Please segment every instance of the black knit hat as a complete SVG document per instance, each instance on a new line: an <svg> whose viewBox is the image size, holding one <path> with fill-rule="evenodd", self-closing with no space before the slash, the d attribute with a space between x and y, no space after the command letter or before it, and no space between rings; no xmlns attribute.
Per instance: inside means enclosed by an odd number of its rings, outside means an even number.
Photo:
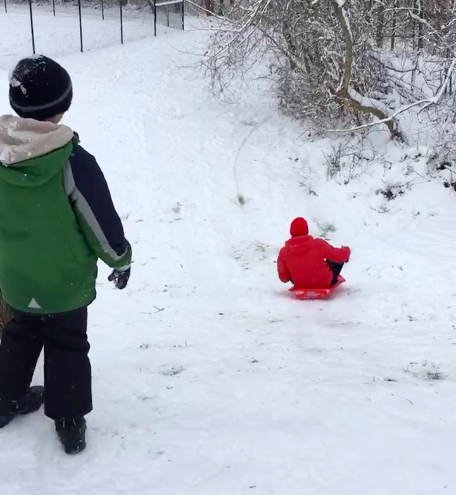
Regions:
<svg viewBox="0 0 456 495"><path fill-rule="evenodd" d="M59 114L67 112L70 107L73 95L71 79L67 71L56 62L51 59L41 55L21 59L13 70L9 83L9 94L10 104L14 111L21 117L44 121Z"/></svg>

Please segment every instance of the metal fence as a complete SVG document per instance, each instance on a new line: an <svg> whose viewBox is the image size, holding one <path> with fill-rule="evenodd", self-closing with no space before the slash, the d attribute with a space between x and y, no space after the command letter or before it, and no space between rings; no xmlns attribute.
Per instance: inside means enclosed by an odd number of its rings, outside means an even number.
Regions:
<svg viewBox="0 0 456 495"><path fill-rule="evenodd" d="M150 0L150 4L153 14L153 19L154 36L157 36L157 24L162 24L168 27L179 28L185 31L185 0ZM77 7L79 22L80 51L84 53L83 18L83 11L82 0L77 0ZM119 34L121 44L124 44L124 14L125 0L116 0L118 3L119 17ZM31 38L33 54L36 54L35 41L35 36L33 0L27 0L30 19ZM101 0L101 19L105 20L106 5L105 4L106 0ZM52 15L56 17L56 0L52 0ZM8 13L8 5L7 0L4 0L4 7L5 13Z"/></svg>
<svg viewBox="0 0 456 495"><path fill-rule="evenodd" d="M171 22L173 17L180 16L182 30L185 30L185 0L170 0L158 2L154 1L154 35L157 36L157 23L159 19L161 13L165 18L165 23L167 27L172 27L173 23Z"/></svg>

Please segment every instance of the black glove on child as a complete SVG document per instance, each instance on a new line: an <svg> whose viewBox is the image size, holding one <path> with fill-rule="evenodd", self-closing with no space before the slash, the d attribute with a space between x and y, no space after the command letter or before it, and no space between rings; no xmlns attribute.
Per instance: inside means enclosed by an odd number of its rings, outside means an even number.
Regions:
<svg viewBox="0 0 456 495"><path fill-rule="evenodd" d="M113 282L116 287L116 288L121 289L119 290L125 289L128 284L131 273L131 268L126 269L128 270L120 271L116 269L112 272L112 274L108 277L108 281Z"/></svg>

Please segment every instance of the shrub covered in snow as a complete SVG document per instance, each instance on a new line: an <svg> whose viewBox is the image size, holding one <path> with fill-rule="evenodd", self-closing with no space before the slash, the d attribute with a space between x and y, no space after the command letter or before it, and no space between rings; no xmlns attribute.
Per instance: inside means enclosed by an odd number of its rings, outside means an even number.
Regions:
<svg viewBox="0 0 456 495"><path fill-rule="evenodd" d="M369 0L237 0L229 10L211 26L214 30L204 62L208 72L213 92L223 99L232 100L231 84L261 62L268 61L269 77L273 80L279 108L288 115L309 120L320 127L328 129L353 127L357 129L379 123L386 124L392 137L406 138L400 125L402 113L432 112L435 107L445 102L453 91L452 74L455 64L453 52L456 35L451 27L456 20L456 14L447 1L437 0L425 6L421 0L386 0L380 3ZM446 108L454 115L453 106Z"/></svg>

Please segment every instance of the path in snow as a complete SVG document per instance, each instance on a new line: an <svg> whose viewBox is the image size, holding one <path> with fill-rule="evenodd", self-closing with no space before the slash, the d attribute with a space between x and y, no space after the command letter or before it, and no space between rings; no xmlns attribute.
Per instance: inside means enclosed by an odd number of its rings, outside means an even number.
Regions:
<svg viewBox="0 0 456 495"><path fill-rule="evenodd" d="M90 417L89 448L81 455L70 459L60 452L50 422L40 414L21 419L0 434L0 485L6 494L87 495L149 494L178 495L359 495L443 495L456 489L452 455L455 439L454 324L454 292L449 285L456 235L451 225L454 197L434 183L424 184L390 204L373 193L382 181L374 172L344 187L326 181L322 149L329 150L329 141L304 142L301 129L275 113L269 102L256 94L247 94L239 106L224 108L212 100L187 54L204 39L203 33L172 33L167 37L62 58L74 78L75 100L66 122L79 132L83 145L97 157L105 172L136 253L130 290L116 293L105 280L109 270L101 269L99 299L90 312L95 409ZM301 303L290 299L276 278L274 262L291 218L304 214L316 233L325 222L337 226L332 242L353 247L353 258L346 270L347 285L332 302ZM0 89L0 110L8 111L5 71ZM319 194L308 196L303 181ZM247 204L239 206L238 195L242 193Z"/></svg>

